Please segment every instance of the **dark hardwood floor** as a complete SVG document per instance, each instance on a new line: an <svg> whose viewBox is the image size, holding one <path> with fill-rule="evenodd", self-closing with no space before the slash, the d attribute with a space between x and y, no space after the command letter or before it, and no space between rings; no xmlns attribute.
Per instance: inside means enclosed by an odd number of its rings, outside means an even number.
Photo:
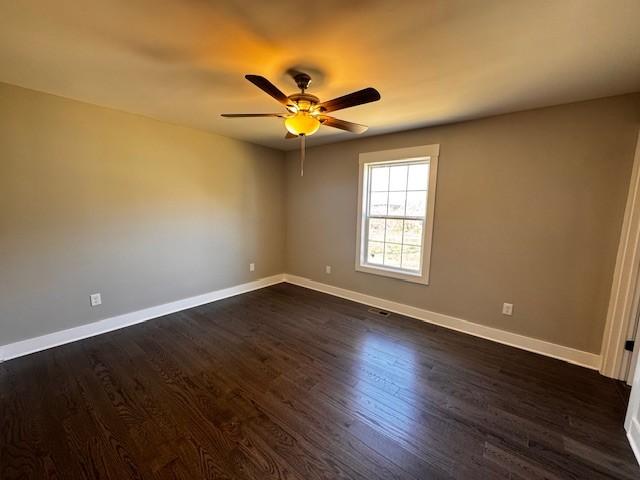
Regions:
<svg viewBox="0 0 640 480"><path fill-rule="evenodd" d="M392 314L386 317L369 312L365 306L287 284L281 284L0 364L0 479L20 478L99 479L416 479L639 479L640 473L622 427L628 392L625 386L585 369Z"/></svg>

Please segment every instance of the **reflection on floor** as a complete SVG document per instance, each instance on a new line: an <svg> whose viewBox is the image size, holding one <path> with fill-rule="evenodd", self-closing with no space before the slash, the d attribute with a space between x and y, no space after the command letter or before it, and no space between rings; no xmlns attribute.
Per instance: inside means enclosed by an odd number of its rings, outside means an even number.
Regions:
<svg viewBox="0 0 640 480"><path fill-rule="evenodd" d="M90 339L0 364L0 477L4 480L16 478L122 478L335 479L409 479L640 478L640 472L622 429L627 391L623 386L592 371L395 315L384 317L368 311L365 306L287 284L280 284Z"/></svg>

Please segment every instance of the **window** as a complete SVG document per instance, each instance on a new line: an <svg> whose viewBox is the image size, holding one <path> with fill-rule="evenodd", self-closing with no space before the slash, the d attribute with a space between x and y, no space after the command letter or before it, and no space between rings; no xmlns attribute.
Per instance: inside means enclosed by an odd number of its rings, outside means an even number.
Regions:
<svg viewBox="0 0 640 480"><path fill-rule="evenodd" d="M435 191L439 145L423 146L360 154L356 270L428 285L428 280L433 224Z"/></svg>

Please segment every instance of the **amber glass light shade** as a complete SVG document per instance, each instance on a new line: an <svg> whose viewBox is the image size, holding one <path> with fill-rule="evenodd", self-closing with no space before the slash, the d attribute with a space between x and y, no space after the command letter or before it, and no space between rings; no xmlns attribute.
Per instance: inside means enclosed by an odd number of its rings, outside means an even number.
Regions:
<svg viewBox="0 0 640 480"><path fill-rule="evenodd" d="M319 129L320 123L317 118L305 112L299 112L294 116L290 117L285 120L285 126L290 133L296 135L303 135L308 136L313 134Z"/></svg>

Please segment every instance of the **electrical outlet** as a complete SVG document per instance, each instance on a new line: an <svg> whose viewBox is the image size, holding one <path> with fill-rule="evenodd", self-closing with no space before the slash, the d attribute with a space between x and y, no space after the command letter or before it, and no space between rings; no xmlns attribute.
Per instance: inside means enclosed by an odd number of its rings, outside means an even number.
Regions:
<svg viewBox="0 0 640 480"><path fill-rule="evenodd" d="M510 316L513 314L513 304L509 303L503 303L502 312L502 314Z"/></svg>
<svg viewBox="0 0 640 480"><path fill-rule="evenodd" d="M332 268L330 265L326 265L328 266L325 266L325 273L327 274L331 274Z"/></svg>
<svg viewBox="0 0 640 480"><path fill-rule="evenodd" d="M95 293L90 295L90 305L93 307L100 305L101 305L102 301L101 300L101 294L99 293Z"/></svg>
<svg viewBox="0 0 640 480"><path fill-rule="evenodd" d="M250 263L249 266L249 271L251 272L255 271L255 263Z"/></svg>

